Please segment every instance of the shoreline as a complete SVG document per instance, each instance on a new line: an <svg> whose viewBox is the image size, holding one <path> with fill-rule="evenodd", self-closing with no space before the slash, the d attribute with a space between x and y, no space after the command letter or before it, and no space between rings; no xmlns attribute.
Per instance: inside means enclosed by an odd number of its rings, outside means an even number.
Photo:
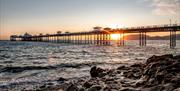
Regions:
<svg viewBox="0 0 180 91"><path fill-rule="evenodd" d="M43 84L40 86L36 88L29 90L30 91L179 91L180 89L180 71L179 73L180 67L180 55L174 56L171 54L167 54L165 55L157 56L153 56L147 59L145 63L136 63L132 65L128 66L124 66L124 65L120 66L116 69L103 69L99 67L93 66L90 71L89 70L90 74L88 77L84 77L75 79L68 79L60 77L56 82L57 83L49 83ZM23 89L25 90L27 91L27 89Z"/></svg>

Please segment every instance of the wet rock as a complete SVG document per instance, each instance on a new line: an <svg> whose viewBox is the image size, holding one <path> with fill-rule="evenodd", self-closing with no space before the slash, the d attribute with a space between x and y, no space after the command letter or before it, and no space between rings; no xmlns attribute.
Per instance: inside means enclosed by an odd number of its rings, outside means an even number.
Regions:
<svg viewBox="0 0 180 91"><path fill-rule="evenodd" d="M173 90L174 91L180 91L180 87Z"/></svg>
<svg viewBox="0 0 180 91"><path fill-rule="evenodd" d="M124 88L118 91L140 91L142 90L138 90L130 88Z"/></svg>
<svg viewBox="0 0 180 91"><path fill-rule="evenodd" d="M83 85L83 87L88 88L90 88L93 84L89 82L86 81Z"/></svg>
<svg viewBox="0 0 180 91"><path fill-rule="evenodd" d="M170 54L166 55L158 56L153 56L147 60L146 65L145 63L146 67L144 69L143 75L144 79L143 77L145 83L144 84L145 87L150 87L150 90L149 91L157 90L160 91L158 90L168 91L167 89L171 90L177 88L180 84L179 85L180 80L178 76L180 75L180 62L177 61L177 58L172 58L174 57ZM172 85L162 86L165 84L170 83L170 82L174 84L173 85L171 84ZM173 88L174 87L176 88Z"/></svg>
<svg viewBox="0 0 180 91"><path fill-rule="evenodd" d="M140 79L141 75L142 77L142 73L141 69L135 68L131 70L130 71L124 72L124 76L131 79Z"/></svg>
<svg viewBox="0 0 180 91"><path fill-rule="evenodd" d="M88 91L99 91L103 88L99 85L93 85L92 87L87 90Z"/></svg>
<svg viewBox="0 0 180 91"><path fill-rule="evenodd" d="M158 85L158 81L155 80L155 78L151 78L145 83L144 87L150 87Z"/></svg>
<svg viewBox="0 0 180 91"><path fill-rule="evenodd" d="M145 83L145 81L141 80L137 81L134 85L134 87L142 87Z"/></svg>
<svg viewBox="0 0 180 91"><path fill-rule="evenodd" d="M60 81L63 82L68 80L62 77L61 77L56 81Z"/></svg>
<svg viewBox="0 0 180 91"><path fill-rule="evenodd" d="M150 87L147 91L163 91L163 89L166 89L162 86L152 86L154 87Z"/></svg>
<svg viewBox="0 0 180 91"><path fill-rule="evenodd" d="M171 83L173 83L175 87L180 87L180 77L174 77L171 81Z"/></svg>
<svg viewBox="0 0 180 91"><path fill-rule="evenodd" d="M107 69L103 69L95 66L91 68L90 72L91 78L87 77L86 78L73 80L72 83L77 83L75 84L69 84L68 81L63 90L66 91L180 91L179 89L180 83L180 67L179 56L174 57L170 54L166 55L158 56L153 56L148 59L146 63L142 64L143 63L138 63L128 66L121 66L116 69L110 69L112 70ZM58 81L66 81L66 79L64 78L59 78ZM45 85L45 86L41 88L50 88ZM63 83L64 84L67 82Z"/></svg>
<svg viewBox="0 0 180 91"><path fill-rule="evenodd" d="M102 77L106 75L105 70L101 68L94 66L93 66L90 71L91 78L92 77Z"/></svg>
<svg viewBox="0 0 180 91"><path fill-rule="evenodd" d="M45 89L46 87L45 83L44 85L40 86L40 89Z"/></svg>
<svg viewBox="0 0 180 91"><path fill-rule="evenodd" d="M73 84L70 84L70 87L69 85L65 91L78 91L79 90L77 86Z"/></svg>
<svg viewBox="0 0 180 91"><path fill-rule="evenodd" d="M147 58L146 64L148 64L154 62L165 60L171 58L172 60L173 56L172 54L165 54L167 55L157 56L153 55L153 56L148 59Z"/></svg>
<svg viewBox="0 0 180 91"><path fill-rule="evenodd" d="M136 63L130 66L131 67L143 67L143 64L140 63Z"/></svg>
<svg viewBox="0 0 180 91"><path fill-rule="evenodd" d="M130 70L131 68L132 67L127 67L123 65L121 66L120 66L116 69L118 70L122 70L120 71L125 70Z"/></svg>
<svg viewBox="0 0 180 91"><path fill-rule="evenodd" d="M83 87L79 88L79 91L83 91L87 90Z"/></svg>
<svg viewBox="0 0 180 91"><path fill-rule="evenodd" d="M54 83L50 82L48 83L46 84L48 85L54 85Z"/></svg>
<svg viewBox="0 0 180 91"><path fill-rule="evenodd" d="M126 68L123 64L121 67L120 65L117 69L117 70L121 70L125 68Z"/></svg>
<svg viewBox="0 0 180 91"><path fill-rule="evenodd" d="M180 62L176 62L172 63L165 68L167 71L171 72L175 72L175 73L179 72L180 68Z"/></svg>
<svg viewBox="0 0 180 91"><path fill-rule="evenodd" d="M177 55L172 58L175 59L179 61L180 61L180 55Z"/></svg>
<svg viewBox="0 0 180 91"><path fill-rule="evenodd" d="M175 89L174 85L170 83L171 84L166 84L162 86L164 86L164 90L162 91L173 91Z"/></svg>

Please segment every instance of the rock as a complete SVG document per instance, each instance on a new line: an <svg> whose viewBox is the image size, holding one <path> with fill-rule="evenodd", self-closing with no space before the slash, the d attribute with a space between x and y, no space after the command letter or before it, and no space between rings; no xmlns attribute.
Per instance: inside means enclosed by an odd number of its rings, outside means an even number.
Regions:
<svg viewBox="0 0 180 91"><path fill-rule="evenodd" d="M176 87L180 86L180 77L174 77L171 81L171 83L173 83L175 87Z"/></svg>
<svg viewBox="0 0 180 91"><path fill-rule="evenodd" d="M68 80L62 77L61 77L56 81L60 81L63 82Z"/></svg>
<svg viewBox="0 0 180 91"><path fill-rule="evenodd" d="M166 89L162 86L158 86L160 85L156 86L153 86L149 88L150 89L146 91L163 91L163 89Z"/></svg>
<svg viewBox="0 0 180 91"><path fill-rule="evenodd" d="M175 88L173 84L172 83L163 85L164 86L164 90L162 91L173 91Z"/></svg>
<svg viewBox="0 0 180 91"><path fill-rule="evenodd" d="M83 87L79 88L79 91L83 91L87 90Z"/></svg>
<svg viewBox="0 0 180 91"><path fill-rule="evenodd" d="M117 70L121 70L125 68L125 66L123 64L121 67L120 65L117 69Z"/></svg>
<svg viewBox="0 0 180 91"><path fill-rule="evenodd" d="M95 85L93 86L86 91L99 91L103 88L99 85Z"/></svg>
<svg viewBox="0 0 180 91"><path fill-rule="evenodd" d="M140 91L142 90L138 90L130 88L124 88L118 91Z"/></svg>
<svg viewBox="0 0 180 91"><path fill-rule="evenodd" d="M125 72L124 71L124 76L131 79L140 79L140 78L142 75L142 73L140 69L136 68L133 69L129 71Z"/></svg>
<svg viewBox="0 0 180 91"><path fill-rule="evenodd" d="M145 83L145 81L141 80L140 80L136 82L134 86L136 87L140 87L144 85Z"/></svg>
<svg viewBox="0 0 180 91"><path fill-rule="evenodd" d="M171 58L172 60L173 56L172 54L165 54L167 55L157 56L153 55L153 56L148 59L147 58L146 64L148 64L154 62L165 60Z"/></svg>
<svg viewBox="0 0 180 91"><path fill-rule="evenodd" d="M116 69L119 70L130 70L131 68L132 67L127 67L123 65L121 66L120 66Z"/></svg>
<svg viewBox="0 0 180 91"><path fill-rule="evenodd" d="M93 84L89 82L86 81L83 85L83 87L88 88L90 88Z"/></svg>
<svg viewBox="0 0 180 91"><path fill-rule="evenodd" d="M121 66L116 69L104 69L94 66L91 68L90 73L91 77L89 80L89 77L85 77L82 79L76 79L71 82L77 84L72 84L68 83L69 81L59 84L66 84L62 86L64 91L180 91L179 89L180 83L180 63L179 58L180 56L174 56L170 54L167 55L157 56L153 56L148 59L146 63L142 64L143 63L137 63L130 66ZM46 90L47 88L51 90L50 85L43 85L40 90ZM56 81L66 81L67 79L61 77Z"/></svg>
<svg viewBox="0 0 180 91"><path fill-rule="evenodd" d="M177 55L172 58L174 59L178 59L176 60L180 61L180 55Z"/></svg>
<svg viewBox="0 0 180 91"><path fill-rule="evenodd" d="M44 83L44 85L40 86L40 89L45 89L47 87Z"/></svg>
<svg viewBox="0 0 180 91"><path fill-rule="evenodd" d="M172 90L175 91L180 91L180 87L177 87L179 88Z"/></svg>
<svg viewBox="0 0 180 91"><path fill-rule="evenodd" d="M161 84L165 78L165 76L167 73L168 72L164 70L160 72L158 71L156 71L155 76L156 77L154 77L157 82L159 83L157 84Z"/></svg>
<svg viewBox="0 0 180 91"><path fill-rule="evenodd" d="M46 84L48 85L54 85L54 83L50 82L48 83Z"/></svg>
<svg viewBox="0 0 180 91"><path fill-rule="evenodd" d="M147 91L173 91L175 88L174 89L173 84L167 84L163 85L159 85L153 86L148 89L144 90Z"/></svg>
<svg viewBox="0 0 180 91"><path fill-rule="evenodd" d="M144 65L140 63L136 63L130 66L131 67L142 67Z"/></svg>
<svg viewBox="0 0 180 91"><path fill-rule="evenodd" d="M172 63L172 64L167 66L165 69L170 72L177 72L175 73L179 72L180 68L180 62L176 62Z"/></svg>
<svg viewBox="0 0 180 91"><path fill-rule="evenodd" d="M69 85L65 91L78 91L79 90L77 86L73 84L70 84L70 87Z"/></svg>
<svg viewBox="0 0 180 91"><path fill-rule="evenodd" d="M105 76L105 72L104 74L105 70L104 69L94 66L93 66L90 71L91 78L92 77L101 77Z"/></svg>

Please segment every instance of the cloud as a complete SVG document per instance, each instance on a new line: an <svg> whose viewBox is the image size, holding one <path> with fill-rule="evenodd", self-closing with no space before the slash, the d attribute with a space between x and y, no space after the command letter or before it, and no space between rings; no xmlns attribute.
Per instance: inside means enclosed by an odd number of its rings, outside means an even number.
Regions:
<svg viewBox="0 0 180 91"><path fill-rule="evenodd" d="M159 15L176 15L180 14L180 0L144 0L147 1L151 1L152 4L150 5L153 6L154 8L153 12Z"/></svg>

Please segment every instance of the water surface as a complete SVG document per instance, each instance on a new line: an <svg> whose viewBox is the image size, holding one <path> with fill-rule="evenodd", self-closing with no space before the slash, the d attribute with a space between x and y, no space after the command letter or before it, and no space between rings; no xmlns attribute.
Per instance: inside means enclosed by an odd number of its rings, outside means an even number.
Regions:
<svg viewBox="0 0 180 91"><path fill-rule="evenodd" d="M54 43L32 42L19 42L1 41L0 44L0 89L9 88L9 89L13 88L15 90L20 90L24 88L28 89L29 88L34 88L39 85L44 83L49 82L56 80L60 77L69 78L75 78L80 77L89 76L89 70L93 65L97 65L104 68L115 68L121 65L127 65L138 62L145 62L146 59L153 55L172 54L176 55L180 54L180 41L177 41L177 46L174 50L169 48L169 41L163 40L152 40L154 41L149 40L146 47L138 47L138 41L126 41L126 46L106 46L84 45L61 44Z"/></svg>

